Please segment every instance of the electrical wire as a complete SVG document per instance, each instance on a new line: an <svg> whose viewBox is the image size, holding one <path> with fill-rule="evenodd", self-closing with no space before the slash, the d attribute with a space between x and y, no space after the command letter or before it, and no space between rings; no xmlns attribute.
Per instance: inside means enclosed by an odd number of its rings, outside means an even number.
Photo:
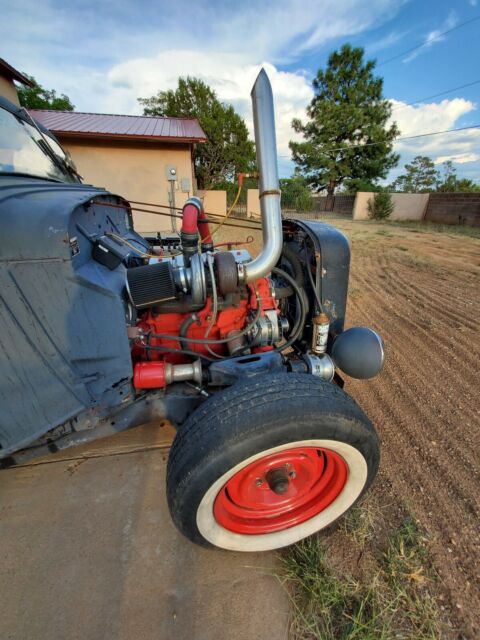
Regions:
<svg viewBox="0 0 480 640"><path fill-rule="evenodd" d="M306 265L306 269L309 277L310 283L314 293L319 313L323 313L323 307L318 291L316 283L314 281L313 276L311 272L311 268L310 259L308 255L308 250L305 242L304 249L305 259ZM318 271L318 262L316 259L317 267Z"/></svg>
<svg viewBox="0 0 480 640"><path fill-rule="evenodd" d="M242 188L242 184L239 184L238 190L234 201L227 212L225 218L216 226L214 230L210 232L209 236L210 240L219 230L226 222L232 212L238 201L241 193ZM200 241L202 242L206 242L208 238L205 240Z"/></svg>
<svg viewBox="0 0 480 640"><path fill-rule="evenodd" d="M480 79L475 81L462 85L434 94L421 98L412 102L406 103L392 109L392 113L399 111L407 107L415 105L431 99L445 95L454 91L462 89L473 86L480 83Z"/></svg>
<svg viewBox="0 0 480 640"><path fill-rule="evenodd" d="M384 65L389 63L410 53L421 48L425 47L433 42L437 41L445 35L461 28L462 27L474 22L480 20L480 16L475 16L475 17L461 23L443 32L439 33L427 41L423 41L422 43L408 49L377 64L377 68Z"/></svg>
<svg viewBox="0 0 480 640"><path fill-rule="evenodd" d="M112 232L106 232L105 236L106 235L115 239L123 244L127 246L136 252L142 257L147 258L158 258L161 256L147 252L143 251L136 247L121 236L116 234Z"/></svg>
<svg viewBox="0 0 480 640"><path fill-rule="evenodd" d="M103 202L92 200L91 203L114 208L119 208L119 209L135 211L155 215L165 216L170 218L171 214L166 212L156 211L125 205ZM244 229L261 230L262 227L260 222L256 223L251 221L249 225L241 224L235 224L230 221L223 224L226 226ZM207 218L202 220L202 222L215 224L219 221ZM159 205L151 203L153 204L148 204L148 206L163 208L170 208L165 205ZM217 214L208 213L207 215L219 218L221 217ZM182 219L182 215L178 214L174 214L176 218ZM180 211L182 209L175 208Z"/></svg>
<svg viewBox="0 0 480 640"><path fill-rule="evenodd" d="M475 129L480 128L480 124L476 124L474 125L435 132L416 134L414 135L395 138L392 142L395 143L407 140L432 136L453 132ZM321 148L320 151L327 153L341 151L347 151L351 149L374 146L381 144L388 144L384 141L382 142L377 142L354 144L336 148ZM284 157L291 157L289 156L281 156Z"/></svg>
<svg viewBox="0 0 480 640"><path fill-rule="evenodd" d="M214 271L213 266L213 257L211 253L207 253L207 265L209 270L211 282L212 290L213 306L213 310L210 321L207 327L204 337L207 340L210 332L216 322L218 313L218 295ZM217 358L221 358L221 355L214 352L208 344L206 346L207 351L213 356Z"/></svg>
<svg viewBox="0 0 480 640"><path fill-rule="evenodd" d="M302 290L292 276L278 267L274 267L271 272L280 276L289 282L295 293L299 303L299 313L294 326L287 341L283 344L279 346L276 346L275 351L281 352L290 347L295 341L301 333L306 317L306 309L305 300L302 294Z"/></svg>

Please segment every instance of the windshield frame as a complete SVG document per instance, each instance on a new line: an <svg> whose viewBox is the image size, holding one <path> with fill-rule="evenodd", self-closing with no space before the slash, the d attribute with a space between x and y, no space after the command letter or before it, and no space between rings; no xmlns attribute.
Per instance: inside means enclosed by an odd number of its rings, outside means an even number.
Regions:
<svg viewBox="0 0 480 640"><path fill-rule="evenodd" d="M7 112L18 122L22 129L18 129L19 139L25 142L24 150L32 154L32 159L34 153L42 154L49 162L43 164L42 170L37 170L37 167L30 169L27 162L23 167L19 162L16 168L14 161L9 169L0 169L0 176L16 176L23 177L27 176L62 183L81 183L80 178L73 163L56 138L44 127L36 121L32 117L24 108L19 107L0 97L0 112ZM2 148L9 151L8 146Z"/></svg>

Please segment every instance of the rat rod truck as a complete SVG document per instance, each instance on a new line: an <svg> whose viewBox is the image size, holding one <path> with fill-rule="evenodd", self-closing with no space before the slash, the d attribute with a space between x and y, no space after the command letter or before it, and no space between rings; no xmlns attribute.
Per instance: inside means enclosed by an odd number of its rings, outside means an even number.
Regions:
<svg viewBox="0 0 480 640"><path fill-rule="evenodd" d="M240 551L263 551L289 545L327 526L347 511L370 486L379 465L379 441L371 422L344 389L340 371L354 378L371 378L381 370L384 358L383 342L373 330L363 327L344 329L350 258L349 242L338 229L318 221L281 219L272 90L266 73L261 70L252 92L264 248L252 259L246 251L217 250L212 241L210 223L199 198L191 197L183 207L181 229L177 238L146 238L134 231L130 204L122 197L80 182L73 165L51 133L36 122L27 112L2 99L0 106L0 460L5 467L158 419L169 419L178 430L169 454L166 488L171 515L178 529L194 543Z"/></svg>

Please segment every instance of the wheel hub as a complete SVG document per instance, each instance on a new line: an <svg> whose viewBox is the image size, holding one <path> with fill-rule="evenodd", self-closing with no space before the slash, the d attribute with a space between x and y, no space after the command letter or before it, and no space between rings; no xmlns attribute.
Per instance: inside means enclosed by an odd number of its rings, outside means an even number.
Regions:
<svg viewBox="0 0 480 640"><path fill-rule="evenodd" d="M332 450L313 447L298 447L264 456L247 465L230 478L217 495L214 505L214 516L218 523L225 528L236 533L254 535L265 534L295 526L313 517L328 507L341 493L348 477L348 467L343 458Z"/></svg>
<svg viewBox="0 0 480 640"><path fill-rule="evenodd" d="M266 480L270 489L278 495L282 495L288 491L289 481L287 470L284 468L278 468L274 469L270 469L266 475Z"/></svg>

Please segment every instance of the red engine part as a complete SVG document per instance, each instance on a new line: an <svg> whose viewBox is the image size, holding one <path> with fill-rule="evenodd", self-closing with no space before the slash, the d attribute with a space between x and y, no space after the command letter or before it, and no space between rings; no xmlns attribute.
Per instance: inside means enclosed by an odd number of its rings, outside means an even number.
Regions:
<svg viewBox="0 0 480 640"><path fill-rule="evenodd" d="M278 313L276 300L274 299L271 284L269 278L263 278L246 287L247 296L239 300L238 306L220 310L217 315L217 319L207 338L214 340L223 339L229 336L231 332L240 331L248 324L250 311L256 312L257 308L256 287L261 301L262 315L265 311L275 309ZM180 350L182 345L178 339L183 322L193 314L189 313L166 313L154 315L150 309L142 316L137 325L143 332L145 336L144 342L149 346ZM137 345L134 350L133 355L135 361L158 360L173 363L191 362L192 356L161 350L157 351L143 348ZM191 324L186 334L186 338L204 339L212 316L212 299L208 298L205 307L196 314L198 321ZM213 357L206 345L187 342L185 347L189 350L206 356ZM227 343L214 345L209 345L212 352L221 356L229 355ZM150 333L172 335L171 339L151 337ZM252 351L263 351L272 347L257 347ZM161 372L157 372L152 375L156 375L161 377Z"/></svg>
<svg viewBox="0 0 480 640"><path fill-rule="evenodd" d="M134 386L137 389L164 388L167 384L166 373L166 363L163 361L158 361L154 362L138 362L134 368L134 376L133 380Z"/></svg>

